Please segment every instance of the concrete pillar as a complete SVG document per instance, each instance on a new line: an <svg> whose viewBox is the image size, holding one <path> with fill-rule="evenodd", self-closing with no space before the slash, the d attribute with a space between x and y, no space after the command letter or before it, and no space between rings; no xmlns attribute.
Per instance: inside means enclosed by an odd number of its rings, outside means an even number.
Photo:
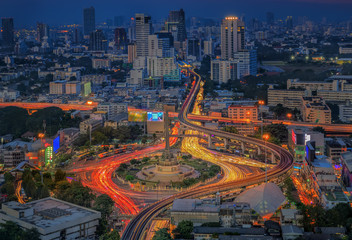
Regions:
<svg viewBox="0 0 352 240"><path fill-rule="evenodd" d="M276 163L276 161L275 154L273 153L271 153L271 161L272 163Z"/></svg>
<svg viewBox="0 0 352 240"><path fill-rule="evenodd" d="M257 150L257 154L260 155L261 155L261 149L258 145Z"/></svg>
<svg viewBox="0 0 352 240"><path fill-rule="evenodd" d="M224 145L225 149L228 149L229 147L229 143L228 145L229 140L226 138L224 138Z"/></svg>
<svg viewBox="0 0 352 240"><path fill-rule="evenodd" d="M245 149L244 142L241 142L241 148L243 154L245 151Z"/></svg>
<svg viewBox="0 0 352 240"><path fill-rule="evenodd" d="M211 135L208 135L208 147L209 149L213 149L213 147Z"/></svg>

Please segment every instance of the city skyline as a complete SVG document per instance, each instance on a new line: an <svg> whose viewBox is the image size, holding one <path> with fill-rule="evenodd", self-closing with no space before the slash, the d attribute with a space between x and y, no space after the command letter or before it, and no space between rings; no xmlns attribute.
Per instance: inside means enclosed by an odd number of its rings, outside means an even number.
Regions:
<svg viewBox="0 0 352 240"><path fill-rule="evenodd" d="M22 0L11 1L5 0L2 4L0 11L0 17L13 17L15 20L15 28L33 26L39 21L52 25L75 24L83 24L83 9L92 6L96 8L96 18L97 22L102 22L109 18L119 15L123 15L127 17L131 17L136 13L146 13L153 16L153 20L162 19L166 19L168 11L183 8L188 17L202 17L220 19L227 15L245 16L248 18L256 17L254 18L265 19L266 12L270 11L275 13L276 18L284 18L288 15L297 16L307 16L314 20L320 20L324 17L333 20L348 20L350 15L349 10L352 5L352 2L347 0L340 0L336 1L330 0L291 0L283 2L276 0L267 0L263 1L255 0L250 0L246 1L242 0L234 2L227 0L222 0L222 4L217 4L212 0L206 0L201 2L196 0L191 3L183 0L166 4L159 0L146 1L137 0L126 2L118 3L111 0L104 0L99 3L91 0L87 1L72 1L64 0L56 3L39 0L29 2Z"/></svg>

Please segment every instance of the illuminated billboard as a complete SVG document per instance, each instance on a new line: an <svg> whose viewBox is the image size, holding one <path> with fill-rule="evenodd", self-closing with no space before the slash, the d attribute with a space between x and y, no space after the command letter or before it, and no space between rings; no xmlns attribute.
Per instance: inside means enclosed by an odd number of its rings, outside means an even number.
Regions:
<svg viewBox="0 0 352 240"><path fill-rule="evenodd" d="M45 151L45 165L50 164L52 162L53 154L53 148L54 147L50 146L46 148Z"/></svg>
<svg viewBox="0 0 352 240"><path fill-rule="evenodd" d="M162 112L148 112L147 115L148 119L147 117L147 121L152 122L162 122L164 119L164 113Z"/></svg>
<svg viewBox="0 0 352 240"><path fill-rule="evenodd" d="M58 135L53 141L53 152L56 153L57 153L59 148L60 148L60 135Z"/></svg>
<svg viewBox="0 0 352 240"><path fill-rule="evenodd" d="M142 122L146 121L147 117L147 112L141 111L137 111L129 110L128 113L128 121L131 122Z"/></svg>

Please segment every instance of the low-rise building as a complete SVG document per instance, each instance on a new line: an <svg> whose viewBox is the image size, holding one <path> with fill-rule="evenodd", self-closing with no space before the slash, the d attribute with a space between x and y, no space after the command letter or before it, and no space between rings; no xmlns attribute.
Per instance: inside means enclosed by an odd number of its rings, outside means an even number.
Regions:
<svg viewBox="0 0 352 240"><path fill-rule="evenodd" d="M95 69L110 69L111 67L111 60L109 59L94 58L93 60L92 58L92 67Z"/></svg>
<svg viewBox="0 0 352 240"><path fill-rule="evenodd" d="M228 107L228 117L235 120L253 121L257 121L258 119L258 106L252 105L235 105L233 104Z"/></svg>
<svg viewBox="0 0 352 240"><path fill-rule="evenodd" d="M93 240L96 236L95 232L99 224L99 220L101 217L101 213L97 211L82 207L60 200L49 197L24 204L19 203L14 201L3 203L0 212L0 223L4 223L7 221L11 221L17 223L22 228L29 230L33 228L37 229L42 240L71 239L82 239Z"/></svg>
<svg viewBox="0 0 352 240"><path fill-rule="evenodd" d="M3 150L4 167L7 168L13 168L15 167L20 163L25 160L25 149L18 147L12 148L10 147Z"/></svg>
<svg viewBox="0 0 352 240"><path fill-rule="evenodd" d="M331 124L331 111L329 107L322 98L318 97L302 97L302 103L301 110L304 122L318 123L325 124Z"/></svg>
<svg viewBox="0 0 352 240"><path fill-rule="evenodd" d="M81 122L79 127L80 129L80 134L89 134L90 131L92 131L92 132L100 127L104 126L103 125L103 120L101 119L88 119L86 120Z"/></svg>
<svg viewBox="0 0 352 240"><path fill-rule="evenodd" d="M291 89L285 90L287 89L274 89L273 86L269 86L268 93L268 106L275 106L279 104L281 104L285 107L293 109L295 108L299 109L301 105L301 100L303 96L307 96L308 94L305 90Z"/></svg>
<svg viewBox="0 0 352 240"><path fill-rule="evenodd" d="M326 142L326 155L332 159L334 161L338 161L340 158L341 154L347 151L347 146L345 142L341 139L327 139Z"/></svg>

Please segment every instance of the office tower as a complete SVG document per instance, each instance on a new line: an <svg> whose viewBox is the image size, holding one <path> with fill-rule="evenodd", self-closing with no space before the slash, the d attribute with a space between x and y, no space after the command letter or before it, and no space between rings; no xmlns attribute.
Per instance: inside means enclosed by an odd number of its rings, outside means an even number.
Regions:
<svg viewBox="0 0 352 240"><path fill-rule="evenodd" d="M223 60L217 59L211 61L211 80L219 84L226 83L230 80L236 80L237 78L237 61L231 60Z"/></svg>
<svg viewBox="0 0 352 240"><path fill-rule="evenodd" d="M93 32L95 31L95 8L93 7L89 7L91 8L86 8L83 10L84 18L84 35L89 35Z"/></svg>
<svg viewBox="0 0 352 240"><path fill-rule="evenodd" d="M152 32L152 26L151 17L144 14L136 14L135 16L136 30L136 37L137 53L137 57L144 57L148 55L148 37Z"/></svg>
<svg viewBox="0 0 352 240"><path fill-rule="evenodd" d="M114 19L114 26L117 26L115 27L119 26L123 26L124 24L124 16L115 16Z"/></svg>
<svg viewBox="0 0 352 240"><path fill-rule="evenodd" d="M197 60L200 60L201 56L201 41L198 39L188 39L187 42L187 55L190 56L195 56Z"/></svg>
<svg viewBox="0 0 352 240"><path fill-rule="evenodd" d="M238 52L234 54L234 61L237 62L237 78L240 79L245 76L251 75L256 77L257 73L257 54L256 50L244 50Z"/></svg>
<svg viewBox="0 0 352 240"><path fill-rule="evenodd" d="M174 55L174 48L173 37L171 33L167 32L159 32L148 36L148 56L151 57L163 57L161 58L169 57L173 57Z"/></svg>
<svg viewBox="0 0 352 240"><path fill-rule="evenodd" d="M267 24L271 26L273 25L275 20L274 17L274 13L270 12L267 12L266 16Z"/></svg>
<svg viewBox="0 0 352 240"><path fill-rule="evenodd" d="M245 26L244 22L243 22L236 17L227 17L222 21L221 26L221 58L224 59L232 59L234 54L235 53L244 49L245 42L244 38L245 32Z"/></svg>
<svg viewBox="0 0 352 240"><path fill-rule="evenodd" d="M133 44L129 44L128 47L128 63L133 63L136 58L137 58L137 54L136 45L134 42Z"/></svg>
<svg viewBox="0 0 352 240"><path fill-rule="evenodd" d="M130 24L128 28L128 36L129 42L134 42L136 39L136 23L135 18L132 17L130 20Z"/></svg>
<svg viewBox="0 0 352 240"><path fill-rule="evenodd" d="M89 50L92 51L106 51L107 49L107 41L102 30L96 30L90 34L89 45Z"/></svg>
<svg viewBox="0 0 352 240"><path fill-rule="evenodd" d="M175 41L183 42L186 40L187 36L185 20L185 13L183 9L182 9L178 11L170 11L169 14L167 21L165 24L166 31L171 32L173 35Z"/></svg>
<svg viewBox="0 0 352 240"><path fill-rule="evenodd" d="M49 29L47 24L42 23L38 22L37 25L36 39L38 42L42 42L44 36L45 37L49 37Z"/></svg>
<svg viewBox="0 0 352 240"><path fill-rule="evenodd" d="M75 28L73 31L73 43L77 43L81 42L82 38L82 33L80 29L79 28Z"/></svg>
<svg viewBox="0 0 352 240"><path fill-rule="evenodd" d="M125 28L116 28L114 32L114 34L115 46L116 46L118 50L126 50L128 42L127 38L127 34Z"/></svg>
<svg viewBox="0 0 352 240"><path fill-rule="evenodd" d="M2 38L4 46L13 46L14 44L14 23L13 18L2 18Z"/></svg>
<svg viewBox="0 0 352 240"><path fill-rule="evenodd" d="M206 41L204 41L204 55L207 55L212 56L213 54L213 42L211 38L210 40Z"/></svg>
<svg viewBox="0 0 352 240"><path fill-rule="evenodd" d="M292 29L293 27L293 17L291 16L287 16L286 23L287 29Z"/></svg>

